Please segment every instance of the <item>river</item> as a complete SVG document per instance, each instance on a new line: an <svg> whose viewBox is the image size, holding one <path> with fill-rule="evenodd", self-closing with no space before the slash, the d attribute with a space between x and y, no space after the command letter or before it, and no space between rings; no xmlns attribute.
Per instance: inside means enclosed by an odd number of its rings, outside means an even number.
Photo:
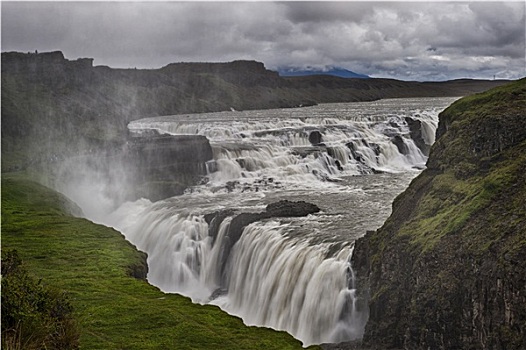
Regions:
<svg viewBox="0 0 526 350"><path fill-rule="evenodd" d="M214 153L214 160L208 163L209 174L199 185L191 188L183 195L152 203L146 199L124 203L114 210L93 215L85 209L87 217L116 228L131 242L148 254L149 273L148 281L166 292L187 295L195 302L216 304L229 313L241 316L246 324L264 326L287 331L306 345L355 339L362 337L367 317L367 311L356 308L356 294L353 283L354 274L350 262L354 241L370 230L378 229L390 214L392 201L424 167L427 158L411 137L407 117L420 123L421 137L429 145L433 143L439 113L456 98L419 98L415 99L393 99L370 102L327 104L304 108L225 112L157 117L131 122L128 127L133 133L150 128L173 135L187 134L207 136ZM211 237L205 215L226 209L235 209L239 212L260 212L269 204L284 199L314 203L322 210L318 213L298 218L265 219L247 226L227 257L222 256L226 231L233 217L226 217L221 223L216 237ZM226 259L226 268L221 267L221 259Z"/></svg>

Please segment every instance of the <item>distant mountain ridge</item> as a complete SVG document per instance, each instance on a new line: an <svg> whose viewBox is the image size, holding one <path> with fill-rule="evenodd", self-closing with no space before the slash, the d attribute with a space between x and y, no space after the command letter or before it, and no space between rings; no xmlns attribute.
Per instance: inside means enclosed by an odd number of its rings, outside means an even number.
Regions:
<svg viewBox="0 0 526 350"><path fill-rule="evenodd" d="M369 101L386 98L463 96L503 84L507 81L490 81L460 80L445 82L409 82L390 79L346 79L329 75L282 77L276 72L266 69L263 63L254 61L238 61L222 63L173 63L159 69L115 69L104 66L93 66L93 58L67 60L61 51L43 53L2 52L1 56L2 104L1 119L2 169L20 169L45 159L49 160L49 154L62 157L102 147L116 148L126 142L127 124L133 120L153 116L220 111L280 108L307 106L322 103Z"/></svg>
<svg viewBox="0 0 526 350"><path fill-rule="evenodd" d="M358 73L339 67L330 66L325 69L317 69L308 67L303 69L298 68L288 67L278 68L278 72L280 76L285 77L304 76L308 76L325 75L334 76L342 78L352 78L367 79L371 78L367 75Z"/></svg>

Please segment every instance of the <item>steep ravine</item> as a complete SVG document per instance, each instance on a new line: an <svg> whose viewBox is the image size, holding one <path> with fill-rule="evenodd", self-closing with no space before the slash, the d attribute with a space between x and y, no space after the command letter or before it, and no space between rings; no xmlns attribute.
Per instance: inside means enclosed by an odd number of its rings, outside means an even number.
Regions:
<svg viewBox="0 0 526 350"><path fill-rule="evenodd" d="M392 214L379 230L369 233L356 243L353 264L359 278L362 297L369 300L370 314L363 341L363 347L378 349L525 349L526 343L526 192L526 78L514 83L459 100L441 113L436 143L432 147L427 167L394 202Z"/></svg>

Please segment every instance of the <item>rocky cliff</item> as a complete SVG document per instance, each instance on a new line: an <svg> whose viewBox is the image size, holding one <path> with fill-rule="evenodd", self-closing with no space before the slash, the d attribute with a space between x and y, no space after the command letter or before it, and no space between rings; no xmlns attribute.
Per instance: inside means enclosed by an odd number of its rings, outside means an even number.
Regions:
<svg viewBox="0 0 526 350"><path fill-rule="evenodd" d="M460 100L441 113L436 142L431 149L427 167L394 202L391 216L379 230L369 233L356 243L353 264L359 277L362 296L369 302L370 314L363 341L365 347L381 349L525 349L526 343L526 200L526 78L517 82Z"/></svg>
<svg viewBox="0 0 526 350"><path fill-rule="evenodd" d="M212 148L207 138L199 135L156 135L147 137L132 137L120 158L124 169L128 168L128 173L131 174L129 188L135 189L129 193L133 197L145 197L154 201L182 194L187 187L197 184L207 173L206 163L213 160Z"/></svg>

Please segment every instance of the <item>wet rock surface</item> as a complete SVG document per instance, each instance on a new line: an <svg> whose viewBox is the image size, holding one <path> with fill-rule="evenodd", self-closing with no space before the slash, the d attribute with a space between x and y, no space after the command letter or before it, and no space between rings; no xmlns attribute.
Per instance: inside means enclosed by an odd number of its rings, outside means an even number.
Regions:
<svg viewBox="0 0 526 350"><path fill-rule="evenodd" d="M405 118L410 130L410 136L413 141L417 147L421 150L424 155L428 156L431 146L426 143L422 135L423 131L422 130L422 122L418 120L408 117Z"/></svg>
<svg viewBox="0 0 526 350"><path fill-rule="evenodd" d="M214 158L209 141L204 136L190 135L175 136L171 135L149 135L151 136L131 138L125 149L122 160L132 175L133 188L138 188L136 196L148 198L154 201L182 194L187 187L197 184L206 173L206 163Z"/></svg>
<svg viewBox="0 0 526 350"><path fill-rule="evenodd" d="M315 146L321 144L322 142L322 135L319 131L315 130L309 133L309 142L313 145Z"/></svg>

